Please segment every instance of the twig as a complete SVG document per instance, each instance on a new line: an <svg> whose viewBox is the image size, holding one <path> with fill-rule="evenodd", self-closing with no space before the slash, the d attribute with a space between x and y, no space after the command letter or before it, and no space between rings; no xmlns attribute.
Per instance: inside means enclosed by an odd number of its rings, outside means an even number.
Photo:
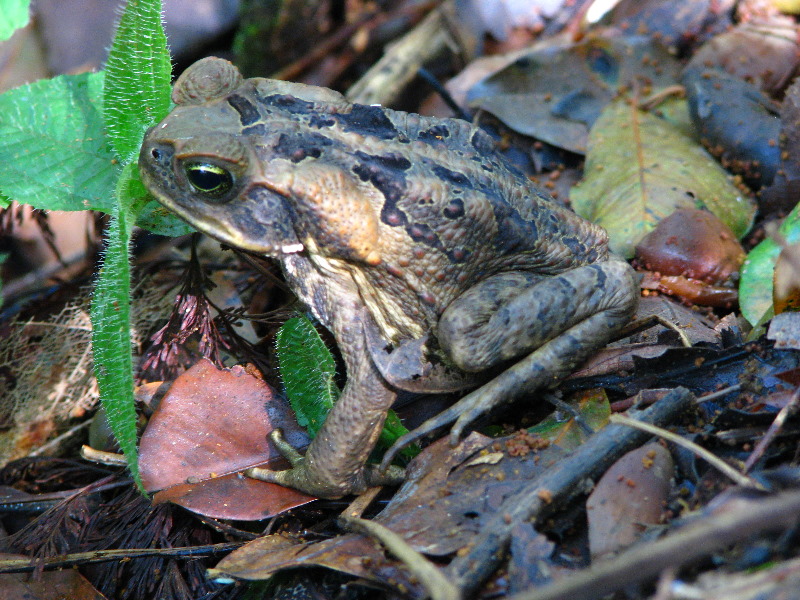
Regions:
<svg viewBox="0 0 800 600"><path fill-rule="evenodd" d="M610 422L624 425L645 431L689 450L700 457L740 486L766 491L764 486L755 480L738 471L715 455L706 449L680 436L662 428L635 420L623 415L618 414L609 416Z"/></svg>
<svg viewBox="0 0 800 600"><path fill-rule="evenodd" d="M650 328L658 324L676 333L683 347L687 348L692 347L691 341L681 327L665 318L660 315L652 314L643 318L635 320L622 329L616 336L617 339L622 339Z"/></svg>
<svg viewBox="0 0 800 600"><path fill-rule="evenodd" d="M91 426L93 420L89 419L67 430L67 431L30 452L29 451L28 457L45 456L57 449L63 444L80 434Z"/></svg>
<svg viewBox="0 0 800 600"><path fill-rule="evenodd" d="M638 108L645 110L652 110L668 98L686 98L686 92L684 86L675 84L662 89L639 101L638 104Z"/></svg>
<svg viewBox="0 0 800 600"><path fill-rule="evenodd" d="M788 417L797 411L800 398L800 386L795 388L789 401L778 413L768 429L756 446L745 463L743 469L745 473L749 472L756 462L761 459L766 449L772 442L782 429Z"/></svg>
<svg viewBox="0 0 800 600"><path fill-rule="evenodd" d="M270 75L270 78L291 81L296 79L327 56L331 54L333 50L349 41L359 30L374 31L388 22L400 19L413 22L420 20L423 15L431 10L436 3L432 2L420 4L404 5L396 10L371 12L364 15L355 22L345 24L315 45L312 50L303 56Z"/></svg>
<svg viewBox="0 0 800 600"><path fill-rule="evenodd" d="M604 597L624 588L651 580L668 567L679 568L732 544L774 531L785 531L795 526L800 518L800 491L792 491L773 496L735 503L718 513L703 517L695 523L652 543L637 545L615 558L600 563L543 588L508 597L507 600L591 600Z"/></svg>
<svg viewBox="0 0 800 600"><path fill-rule="evenodd" d="M443 6L433 11L413 29L389 47L385 55L374 65L347 91L346 96L349 101L358 103L390 105L417 75L418 69L444 49L455 44L454 38L447 30L445 18L443 12L447 8Z"/></svg>
<svg viewBox="0 0 800 600"><path fill-rule="evenodd" d="M704 402L714 400L718 398L741 389L741 384L735 384L730 386L720 389L712 393L706 395L700 396L696 398L696 402L700 404Z"/></svg>
<svg viewBox="0 0 800 600"><path fill-rule="evenodd" d="M91 462L112 466L127 466L127 462L124 455L95 449L87 445L83 445L80 450L81 457Z"/></svg>
<svg viewBox="0 0 800 600"><path fill-rule="evenodd" d="M402 537L379 523L355 517L341 516L339 520L341 525L348 529L371 537L376 539L404 564L426 590L433 600L457 600L461 598L459 591L445 576L442 571L409 545Z"/></svg>
<svg viewBox="0 0 800 600"><path fill-rule="evenodd" d="M193 558L210 556L230 551L242 546L245 542L234 542L192 547L101 550L75 553L40 559L30 558L0 559L0 573L11 573L28 572L38 569L52 570L75 565L79 565L152 556L162 556L180 558Z"/></svg>
<svg viewBox="0 0 800 600"><path fill-rule="evenodd" d="M586 489L586 482L600 477L619 457L645 442L650 437L641 431L620 425L611 424L595 434L573 453L527 484L524 489L506 499L494 516L484 527L468 553L455 559L447 568L451 578L465 597L474 594L485 580L502 564L514 527L521 522L540 519L581 493ZM671 422L692 405L693 395L684 388L676 388L655 404L647 409L630 411L636 418L649 422L664 424Z"/></svg>
<svg viewBox="0 0 800 600"><path fill-rule="evenodd" d="M383 14L370 13L363 16L357 21L346 24L316 44L311 51L293 62L272 73L269 78L292 81L296 79L312 66L320 61L337 47L343 44L355 34L362 26L372 30L383 21Z"/></svg>
<svg viewBox="0 0 800 600"><path fill-rule="evenodd" d="M368 489L363 493L357 496L342 513L342 517L360 518L366 510L383 489L381 486L376 486Z"/></svg>

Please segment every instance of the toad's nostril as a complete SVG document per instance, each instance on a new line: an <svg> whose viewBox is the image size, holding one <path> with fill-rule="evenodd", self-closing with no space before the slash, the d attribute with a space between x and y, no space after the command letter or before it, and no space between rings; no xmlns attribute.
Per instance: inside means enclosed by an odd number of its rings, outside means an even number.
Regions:
<svg viewBox="0 0 800 600"><path fill-rule="evenodd" d="M161 153L157 148L153 148L151 151L151 156L156 160L160 160L161 158Z"/></svg>

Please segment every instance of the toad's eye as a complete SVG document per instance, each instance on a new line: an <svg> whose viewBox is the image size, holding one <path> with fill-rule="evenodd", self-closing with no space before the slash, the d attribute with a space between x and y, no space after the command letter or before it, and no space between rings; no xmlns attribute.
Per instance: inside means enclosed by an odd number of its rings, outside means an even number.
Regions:
<svg viewBox="0 0 800 600"><path fill-rule="evenodd" d="M217 165L206 163L189 163L184 165L185 173L188 180L195 189L202 194L213 197L218 197L223 195L231 189L233 185L233 177L229 171Z"/></svg>

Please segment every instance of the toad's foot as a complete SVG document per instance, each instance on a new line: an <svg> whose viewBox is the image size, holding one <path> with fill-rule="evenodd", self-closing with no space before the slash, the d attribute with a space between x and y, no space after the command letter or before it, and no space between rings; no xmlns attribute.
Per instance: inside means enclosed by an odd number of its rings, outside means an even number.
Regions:
<svg viewBox="0 0 800 600"><path fill-rule="evenodd" d="M371 487L386 485L396 485L404 479L405 473L404 469L391 465L384 469L374 465L366 465L343 481L336 482L320 473L313 461L302 455L284 439L280 430L271 431L270 438L280 452L291 464L291 469L278 471L256 467L245 470L244 474L252 478L292 488L310 495L325 498L338 498L352 493L359 494Z"/></svg>
<svg viewBox="0 0 800 600"><path fill-rule="evenodd" d="M583 342L588 335L600 344L606 343L616 329L607 327L608 314L596 313L535 350L492 380L466 396L449 408L423 423L418 428L399 438L384 456L382 466L389 465L400 449L439 428L455 421L450 433L450 444L455 446L467 426L477 418L495 407L540 389L552 388L593 351ZM598 336L597 331L605 331L605 335Z"/></svg>

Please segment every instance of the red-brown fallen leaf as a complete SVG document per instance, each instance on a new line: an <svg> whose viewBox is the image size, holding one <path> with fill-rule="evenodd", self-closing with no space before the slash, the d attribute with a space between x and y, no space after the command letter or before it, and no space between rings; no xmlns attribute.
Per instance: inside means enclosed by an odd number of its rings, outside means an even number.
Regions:
<svg viewBox="0 0 800 600"><path fill-rule="evenodd" d="M243 520L260 519L308 502L314 498L287 488L238 476L237 472L253 466L263 466L279 469L288 465L266 438L272 429L280 427L288 441L300 450L308 444L307 438L296 422L287 404L277 398L272 389L260 379L249 374L241 367L219 370L209 360L202 360L176 380L151 417L140 443L140 471L147 491L165 490L154 497L155 502L171 501L208 516Z"/></svg>
<svg viewBox="0 0 800 600"><path fill-rule="evenodd" d="M67 598L71 600L106 600L105 596L98 591L76 570L68 569L60 571L46 571L34 577L27 573L3 574L0 578L0 598L7 599L44 600L61 600ZM22 555L0 554L3 559L18 558L27 558Z"/></svg>
<svg viewBox="0 0 800 600"><path fill-rule="evenodd" d="M631 544L637 539L647 525L659 523L665 501L670 488L670 480L673 474L673 465L670 453L658 443L651 443L627 454L620 459L604 474L587 500L587 512L589 528L589 543L592 556L597 557L614 552Z"/></svg>
<svg viewBox="0 0 800 600"><path fill-rule="evenodd" d="M636 256L648 270L654 272L654 281L642 285L646 288L657 289L662 292L679 297L691 303L712 306L729 307L738 301L737 288L730 286L730 280L736 278L745 257L744 251L732 231L714 215L707 211L686 208L678 210L660 222L657 227L643 238L636 246Z"/></svg>
<svg viewBox="0 0 800 600"><path fill-rule="evenodd" d="M208 570L209 576L216 578L230 578L253 580L264 580L283 569L300 567L321 566L359 577L379 585L389 585L401 587L409 598L425 598L424 590L416 578L401 564L389 557L377 541L355 534L349 534L316 542L310 542L280 534L275 534L251 541L225 558L214 568Z"/></svg>
<svg viewBox="0 0 800 600"><path fill-rule="evenodd" d="M222 519L253 520L265 519L315 499L289 488L253 479L239 474L231 474L194 484L180 484L158 492L153 496L153 504L172 502L197 513Z"/></svg>
<svg viewBox="0 0 800 600"><path fill-rule="evenodd" d="M715 284L724 282L739 271L745 256L744 251L733 232L713 214L707 211L686 208L677 210L659 223L657 227L643 238L636 248L637 257L644 263L648 270L656 271L663 275L682 276Z"/></svg>
<svg viewBox="0 0 800 600"><path fill-rule="evenodd" d="M724 308L730 308L738 302L738 289L731 287L712 285L702 281L682 276L661 276L658 280L657 289L663 293L678 297L691 304Z"/></svg>

